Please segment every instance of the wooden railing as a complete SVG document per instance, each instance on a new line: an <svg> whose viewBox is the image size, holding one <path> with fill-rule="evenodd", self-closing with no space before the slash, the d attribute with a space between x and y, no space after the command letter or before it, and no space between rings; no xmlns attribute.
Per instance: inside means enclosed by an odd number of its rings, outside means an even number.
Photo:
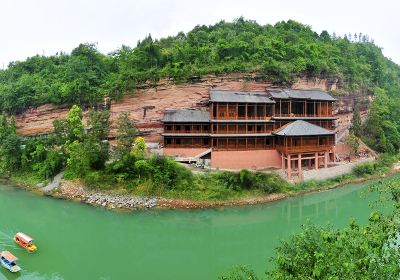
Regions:
<svg viewBox="0 0 400 280"><path fill-rule="evenodd" d="M286 147L282 145L276 145L276 149L283 153L287 154L290 153L297 153L314 152L327 151L332 150L334 145L333 144L329 144L327 145L320 145L300 146L296 146Z"/></svg>
<svg viewBox="0 0 400 280"><path fill-rule="evenodd" d="M222 116L218 116L212 119L217 120L268 120L272 119L272 116L263 116L259 117L255 116L247 117L240 117L236 116L232 117L227 116L221 117Z"/></svg>
<svg viewBox="0 0 400 280"><path fill-rule="evenodd" d="M179 133L186 134L184 133L189 134L208 134L211 132L209 131L203 130L199 131L193 130L164 130L164 133Z"/></svg>
<svg viewBox="0 0 400 280"><path fill-rule="evenodd" d="M328 114L330 113L324 114L293 114L295 113L287 114L281 114L277 113L273 116L276 117L333 117L333 114Z"/></svg>
<svg viewBox="0 0 400 280"><path fill-rule="evenodd" d="M197 144L164 144L164 147L167 148L209 148L210 146L211 145Z"/></svg>
<svg viewBox="0 0 400 280"><path fill-rule="evenodd" d="M221 130L217 131L214 131L213 134L261 134L272 133L272 130L253 131L242 131L236 130L232 131Z"/></svg>

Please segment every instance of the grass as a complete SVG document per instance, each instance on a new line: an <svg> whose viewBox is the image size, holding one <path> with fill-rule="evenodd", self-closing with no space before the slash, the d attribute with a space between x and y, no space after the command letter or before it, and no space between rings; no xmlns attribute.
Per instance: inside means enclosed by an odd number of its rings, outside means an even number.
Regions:
<svg viewBox="0 0 400 280"><path fill-rule="evenodd" d="M118 193L120 194L142 196L155 196L173 199L181 199L201 201L217 201L236 200L253 197L260 197L275 193L282 193L290 195L302 192L323 189L327 189L354 182L360 179L368 180L379 177L389 172L394 162L398 161L398 156L381 155L377 161L361 164L355 167L351 173L330 179L322 180L312 180L304 182L292 184L287 182L274 173L251 172L246 170L239 172L229 172L213 171L197 174L190 173L185 175L191 177L183 180L181 185L178 183L168 187L167 185L147 179L145 181L138 178L133 179L121 174L111 174L98 171L90 172L81 182L89 188L94 190ZM12 175L10 180L14 183L30 189L38 189L38 183L46 184L49 181L43 181L35 172L17 172Z"/></svg>

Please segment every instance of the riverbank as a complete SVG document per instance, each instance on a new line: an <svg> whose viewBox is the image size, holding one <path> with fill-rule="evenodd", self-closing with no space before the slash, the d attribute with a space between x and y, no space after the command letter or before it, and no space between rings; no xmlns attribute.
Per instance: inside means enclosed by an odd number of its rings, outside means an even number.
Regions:
<svg viewBox="0 0 400 280"><path fill-rule="evenodd" d="M163 197L149 196L137 196L116 190L103 191L87 189L80 180L61 180L59 187L49 192L43 192L44 186L40 186L34 185L32 180L28 180L24 183L20 178L10 178L6 179L7 182L35 193L60 199L76 201L94 206L103 207L110 209L128 209L126 210L155 208L166 209L198 209L224 207L241 206L261 204L277 201L314 192L318 192L345 186L350 184L361 183L370 180L382 178L393 175L400 172L400 163L392 164L385 169L381 168L390 164L378 162L376 163L368 163L361 165L359 169L364 170L369 170L368 165L376 167L376 173L368 174L368 171L354 172L331 179L318 181L311 180L297 184L292 184L280 193L266 194L249 192L239 197L231 199L215 199L199 200Z"/></svg>

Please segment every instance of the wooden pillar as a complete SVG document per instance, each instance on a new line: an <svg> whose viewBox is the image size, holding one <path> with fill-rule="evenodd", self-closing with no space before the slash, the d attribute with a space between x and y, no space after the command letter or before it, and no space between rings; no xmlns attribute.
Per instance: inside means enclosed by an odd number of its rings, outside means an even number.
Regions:
<svg viewBox="0 0 400 280"><path fill-rule="evenodd" d="M318 155L319 157L318 152L316 152L315 155L315 169L319 169L319 160Z"/></svg>
<svg viewBox="0 0 400 280"><path fill-rule="evenodd" d="M304 116L307 116L307 101L305 101L304 104Z"/></svg>
<svg viewBox="0 0 400 280"><path fill-rule="evenodd" d="M279 114L280 112L279 116L282 116L282 101L280 98L279 102L280 110Z"/></svg>
<svg viewBox="0 0 400 280"><path fill-rule="evenodd" d="M282 152L281 157L281 167L283 171L285 168L285 158Z"/></svg>
<svg viewBox="0 0 400 280"><path fill-rule="evenodd" d="M213 103L211 103L210 106L210 113L211 111L210 115L210 119L213 119L213 111L214 113L213 108Z"/></svg>
<svg viewBox="0 0 400 280"><path fill-rule="evenodd" d="M287 158L288 163L287 172L288 180L291 180L291 155L289 154L288 153Z"/></svg>
<svg viewBox="0 0 400 280"><path fill-rule="evenodd" d="M301 181L302 179L302 171L301 158L301 154L298 154L298 180Z"/></svg>
<svg viewBox="0 0 400 280"><path fill-rule="evenodd" d="M332 150L333 154L333 161L335 164L336 160L336 154L335 147L334 145Z"/></svg>
<svg viewBox="0 0 400 280"><path fill-rule="evenodd" d="M266 116L267 108L266 110L267 105L265 104L264 103L263 108L262 119L265 119L266 117Z"/></svg>
<svg viewBox="0 0 400 280"><path fill-rule="evenodd" d="M226 107L226 111L227 115L226 113L226 119L230 118L229 117L229 105L227 102Z"/></svg>
<svg viewBox="0 0 400 280"><path fill-rule="evenodd" d="M219 106L217 102L216 105L216 119L219 119Z"/></svg>
<svg viewBox="0 0 400 280"><path fill-rule="evenodd" d="M246 114L248 114L248 110L247 103L245 105L245 119L247 120L248 119L248 115Z"/></svg>
<svg viewBox="0 0 400 280"><path fill-rule="evenodd" d="M289 112L288 110L289 116L291 116L292 112L292 101L293 100L289 99Z"/></svg>
<svg viewBox="0 0 400 280"><path fill-rule="evenodd" d="M325 152L324 155L325 156L324 159L324 167L327 168L328 166L328 152Z"/></svg>
<svg viewBox="0 0 400 280"><path fill-rule="evenodd" d="M234 119L238 119L238 103L236 103L236 117L235 115L236 118Z"/></svg>
<svg viewBox="0 0 400 280"><path fill-rule="evenodd" d="M317 114L316 109L316 102L315 101L313 102L314 106L314 118Z"/></svg>

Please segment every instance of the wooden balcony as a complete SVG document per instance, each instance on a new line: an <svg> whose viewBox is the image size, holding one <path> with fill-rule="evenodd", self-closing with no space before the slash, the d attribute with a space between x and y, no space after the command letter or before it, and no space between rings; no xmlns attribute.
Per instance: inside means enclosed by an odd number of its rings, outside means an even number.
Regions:
<svg viewBox="0 0 400 280"><path fill-rule="evenodd" d="M169 134L208 134L211 132L208 130L164 130L164 133Z"/></svg>
<svg viewBox="0 0 400 280"><path fill-rule="evenodd" d="M219 116L213 119L214 120L230 120L228 121L236 120L271 120L272 118L272 116L260 116L262 117L254 116L243 117L235 116L222 116L224 117Z"/></svg>
<svg viewBox="0 0 400 280"><path fill-rule="evenodd" d="M334 145L333 144L329 144L327 145L320 145L300 146L291 146L291 147L280 145L276 145L276 149L282 153L285 154L300 153L304 153L311 152L309 153L319 152L328 151L332 150Z"/></svg>
<svg viewBox="0 0 400 280"><path fill-rule="evenodd" d="M281 114L277 113L273 116L275 117L286 118L318 118L329 117L333 117L333 114L293 114L295 113L289 114Z"/></svg>
<svg viewBox="0 0 400 280"><path fill-rule="evenodd" d="M271 134L272 132L272 130L268 130L254 131L242 131L236 130L228 131L224 130L220 130L218 131L214 131L213 134Z"/></svg>

